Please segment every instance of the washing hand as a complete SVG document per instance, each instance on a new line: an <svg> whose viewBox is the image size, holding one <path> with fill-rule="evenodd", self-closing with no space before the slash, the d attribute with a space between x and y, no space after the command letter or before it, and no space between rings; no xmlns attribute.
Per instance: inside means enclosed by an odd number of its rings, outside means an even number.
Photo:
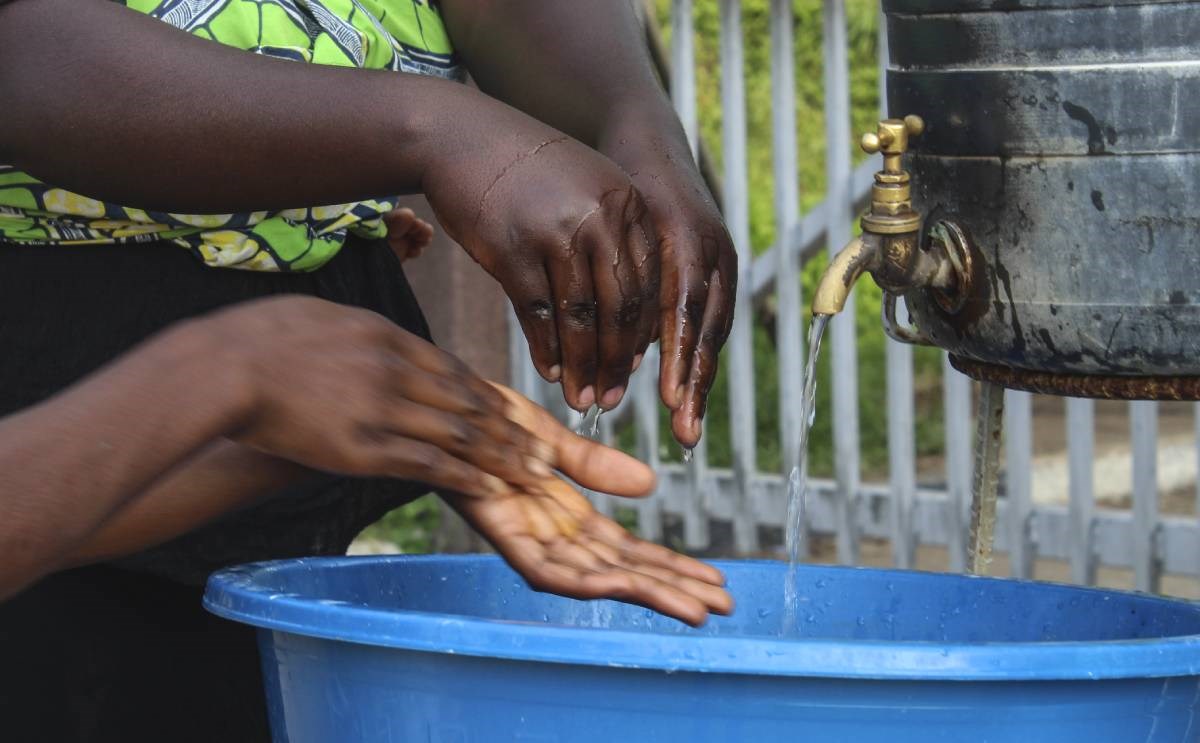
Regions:
<svg viewBox="0 0 1200 743"><path fill-rule="evenodd" d="M583 496L561 478L547 478L537 493L513 486L501 494L481 498L445 492L442 496L536 589L578 599L610 598L644 606L698 627L711 614L729 614L734 606L721 573L711 566L635 537L615 522L597 513ZM588 488L628 497L646 496L655 487L653 471L625 454L576 435L559 424L549 413L507 388L497 387L506 398L514 420L540 437L554 450L560 471Z"/></svg>

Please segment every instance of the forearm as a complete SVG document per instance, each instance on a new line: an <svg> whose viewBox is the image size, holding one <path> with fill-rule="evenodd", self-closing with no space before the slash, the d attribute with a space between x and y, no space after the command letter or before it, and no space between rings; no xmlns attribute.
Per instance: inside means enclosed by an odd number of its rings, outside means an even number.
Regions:
<svg viewBox="0 0 1200 743"><path fill-rule="evenodd" d="M220 356L216 341L206 338L204 329L195 323L168 331L116 363L49 401L0 421L0 599L46 571L128 501L209 442L238 427L249 406L243 382L236 378L236 366Z"/></svg>
<svg viewBox="0 0 1200 743"><path fill-rule="evenodd" d="M317 474L301 465L266 454L222 438L211 444L163 476L145 491L122 505L106 519L100 527L81 541L57 566L62 568L110 559L143 550L170 540L230 512L249 506Z"/></svg>
<svg viewBox="0 0 1200 743"><path fill-rule="evenodd" d="M604 137L614 136L622 121L636 119L655 122L664 144L675 149L682 143L681 154L690 160L684 133L654 72L633 0L602 2L579 0L548 3L541 0L444 0L442 9L453 40L477 83L486 92L591 145L600 146Z"/></svg>
<svg viewBox="0 0 1200 743"><path fill-rule="evenodd" d="M497 146L496 123L520 114L463 85L432 78L393 72L339 68L266 58L196 37L108 0L14 0L0 7L0 161L14 164L47 182L104 200L163 211L214 213L309 206L419 191L424 173L449 149L466 150ZM538 143L513 143L517 152Z"/></svg>

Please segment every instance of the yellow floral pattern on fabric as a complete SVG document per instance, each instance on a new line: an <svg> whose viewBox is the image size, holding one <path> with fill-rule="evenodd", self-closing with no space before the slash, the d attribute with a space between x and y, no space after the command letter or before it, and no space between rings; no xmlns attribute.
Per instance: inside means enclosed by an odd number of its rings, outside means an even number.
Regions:
<svg viewBox="0 0 1200 743"><path fill-rule="evenodd" d="M10 166L0 165L0 241L38 245L101 244L170 240L190 250L208 265L266 271L306 271L318 268L334 256L350 234L371 238L386 235L381 216L395 207L396 197L388 196L346 204L277 211L213 215L192 215L156 212L101 202L42 182ZM195 35L248 51L299 62L396 71L461 80L462 72L434 0L113 0Z"/></svg>

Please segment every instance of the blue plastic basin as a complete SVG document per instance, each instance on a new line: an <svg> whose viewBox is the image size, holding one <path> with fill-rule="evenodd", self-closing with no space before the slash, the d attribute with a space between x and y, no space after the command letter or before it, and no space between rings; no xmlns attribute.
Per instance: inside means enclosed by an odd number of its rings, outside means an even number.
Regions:
<svg viewBox="0 0 1200 743"><path fill-rule="evenodd" d="M807 566L798 570L801 604L795 628L781 637L785 565L775 562L720 562L739 608L697 631L638 607L611 602L579 602L534 592L498 558L434 556L301 559L224 570L210 579L204 605L220 616L259 627L266 693L275 741L305 743L372 741L686 741L955 742L1200 741L1200 606L1143 595L1040 583L900 571Z"/></svg>

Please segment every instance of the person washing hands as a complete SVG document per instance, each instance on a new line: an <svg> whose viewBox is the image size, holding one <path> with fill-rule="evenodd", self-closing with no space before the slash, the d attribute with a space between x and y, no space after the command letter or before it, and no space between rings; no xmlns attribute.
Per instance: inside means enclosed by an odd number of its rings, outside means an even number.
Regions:
<svg viewBox="0 0 1200 743"><path fill-rule="evenodd" d="M35 739L266 740L253 632L209 618L199 607L199 585L217 567L264 558L340 553L365 525L435 486L538 588L583 596L609 595L647 603L648 576L682 575L715 586L712 572L641 546L613 564L613 527L588 512L537 464L540 446L515 440L474 457L453 447L471 415L424 400L425 419L448 421L441 445L367 414L383 403L353 407L368 424L338 428L359 389L341 377L372 348L349 328L383 323L426 345L428 331L385 233L397 194L424 193L443 228L503 285L520 319L536 365L576 409L616 406L647 344L662 337L661 394L679 442L695 445L719 350L729 330L736 269L729 239L646 56L629 4L343 0L0 0L0 102L0 250L0 340L11 360L0 376L0 408L7 434L44 487L10 474L1 497L18 503L7 514L74 513L68 534L22 529L14 554L62 554L61 567L0 605L0 655L21 672L0 683L0 710L11 730L43 730ZM228 391L227 366L250 373L261 409L241 425L205 417ZM394 340L377 400L410 393L422 367ZM336 455L347 436L391 444L394 468L347 466ZM691 622L725 606L715 593L684 580L687 589L659 607ZM383 320L328 325L308 302L349 311L356 306ZM506 407L475 418L489 432L518 413ZM225 351L262 346L256 362L221 362ZM476 473L487 495L440 479ZM217 316L228 333L187 333ZM42 562L26 563L8 590L36 575ZM339 332L358 342L352 349L335 345ZM481 91L456 83L469 70Z"/></svg>

